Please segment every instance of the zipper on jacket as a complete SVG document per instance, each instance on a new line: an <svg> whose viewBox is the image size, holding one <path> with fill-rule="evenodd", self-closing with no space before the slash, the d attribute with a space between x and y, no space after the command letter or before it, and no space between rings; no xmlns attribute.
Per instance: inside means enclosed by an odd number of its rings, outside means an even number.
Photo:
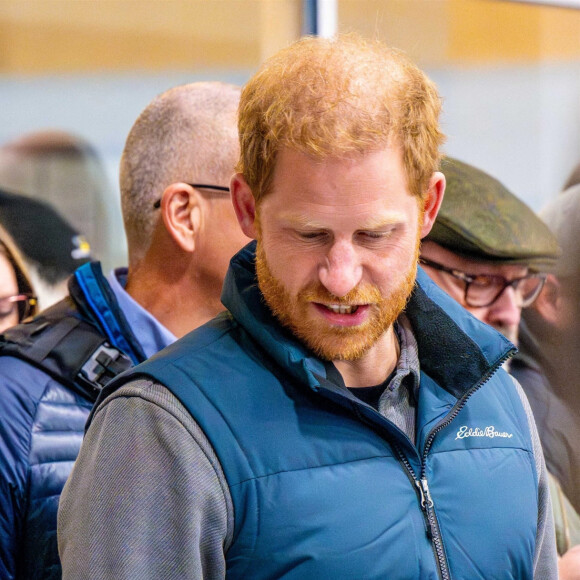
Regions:
<svg viewBox="0 0 580 580"><path fill-rule="evenodd" d="M425 517L426 529L427 536L431 541L433 538L433 533L432 524L431 520L429 516L429 511L433 506L433 502L429 492L428 483L426 479L419 480L415 480L415 484L420 494L420 505Z"/></svg>
<svg viewBox="0 0 580 580"><path fill-rule="evenodd" d="M443 429L451 423L463 408L471 396L483 386L515 351L510 350L465 394L463 398L458 401L447 417L430 432L427 438L421 460L421 470L420 477L417 477L410 463L397 444L393 445L408 476L418 490L418 496L425 523L427 537L431 542L438 565L440 578L444 580L451 580L449 568L441 534L435 511L435 507L430 492L425 472L427 457L436 435Z"/></svg>
<svg viewBox="0 0 580 580"><path fill-rule="evenodd" d="M450 574L441 534L434 509L434 503L431 497L428 485L427 479L423 477L417 483L422 492L421 492L425 499L425 504L422 508L424 512L426 521L428 522L429 531L428 536L432 542L437 560L439 564L440 573L442 580L450 580Z"/></svg>
<svg viewBox="0 0 580 580"><path fill-rule="evenodd" d="M422 513L423 512L426 535L432 546L434 557L437 563L437 569L441 580L451 580L448 566L444 550L441 536L434 510L434 503L432 499L426 477L418 478L415 473L410 463L404 454L396 444L393 444L404 470L418 492L418 497Z"/></svg>

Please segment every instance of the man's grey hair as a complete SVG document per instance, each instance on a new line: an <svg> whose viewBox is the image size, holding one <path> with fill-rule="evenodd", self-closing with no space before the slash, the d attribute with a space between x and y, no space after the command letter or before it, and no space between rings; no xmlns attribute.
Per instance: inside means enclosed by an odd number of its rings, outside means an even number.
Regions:
<svg viewBox="0 0 580 580"><path fill-rule="evenodd" d="M236 121L240 90L237 86L219 82L199 82L176 87L160 95L151 102L137 119L127 138L120 166L120 186L123 217L128 243L130 267L135 267L143 258L151 243L153 232L160 215L159 210L154 210L154 203L161 198L164 191L171 183L184 182L228 186L239 152Z"/></svg>

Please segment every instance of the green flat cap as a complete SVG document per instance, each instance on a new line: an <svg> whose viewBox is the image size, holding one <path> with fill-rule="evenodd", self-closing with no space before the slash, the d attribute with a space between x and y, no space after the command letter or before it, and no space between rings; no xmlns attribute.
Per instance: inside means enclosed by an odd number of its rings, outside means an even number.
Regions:
<svg viewBox="0 0 580 580"><path fill-rule="evenodd" d="M513 264L524 264L537 271L551 271L561 253L556 239L542 220L525 204L497 180L479 169L447 156L442 162L441 170L446 177L447 184L442 205L435 223L427 238L454 252L474 259Z"/></svg>

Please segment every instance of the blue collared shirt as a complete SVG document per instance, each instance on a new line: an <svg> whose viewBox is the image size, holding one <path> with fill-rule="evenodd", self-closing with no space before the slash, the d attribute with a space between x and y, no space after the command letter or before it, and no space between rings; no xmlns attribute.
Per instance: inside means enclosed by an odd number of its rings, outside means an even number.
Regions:
<svg viewBox="0 0 580 580"><path fill-rule="evenodd" d="M130 296L125 290L127 280L128 268L117 268L107 276L107 280L117 299L119 306L125 317L133 333L138 340L147 359L175 341L176 337L153 316Z"/></svg>

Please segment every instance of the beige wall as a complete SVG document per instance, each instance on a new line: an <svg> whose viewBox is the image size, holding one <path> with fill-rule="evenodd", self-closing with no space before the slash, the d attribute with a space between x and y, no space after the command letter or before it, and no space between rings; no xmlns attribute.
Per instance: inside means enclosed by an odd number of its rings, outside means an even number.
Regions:
<svg viewBox="0 0 580 580"><path fill-rule="evenodd" d="M102 70L149 70L205 68L252 68L267 55L300 35L300 3L295 0L0 0L0 72L68 72Z"/></svg>
<svg viewBox="0 0 580 580"><path fill-rule="evenodd" d="M454 0L450 3L450 12L449 57L453 60L476 62L496 61L523 62L570 60L580 60L580 10L577 10L501 2L490 0Z"/></svg>
<svg viewBox="0 0 580 580"><path fill-rule="evenodd" d="M300 35L302 0L0 0L0 73L21 73L191 69L207 68L252 69L265 57ZM407 51L423 65L470 64L580 59L580 11L488 0L338 0L340 31L358 31L366 35L380 38Z"/></svg>
<svg viewBox="0 0 580 580"><path fill-rule="evenodd" d="M575 10L532 5L518 4L496 0L340 0L340 18L341 30L358 30L369 36L377 36L392 45L401 47L423 65L434 66L449 64L519 63L549 60L580 60L580 10Z"/></svg>

